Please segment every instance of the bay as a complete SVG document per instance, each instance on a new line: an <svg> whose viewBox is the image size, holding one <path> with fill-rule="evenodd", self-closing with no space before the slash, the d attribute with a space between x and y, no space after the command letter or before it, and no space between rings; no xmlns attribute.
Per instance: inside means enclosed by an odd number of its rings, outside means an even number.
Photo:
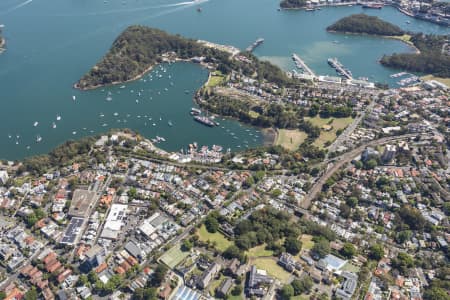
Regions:
<svg viewBox="0 0 450 300"><path fill-rule="evenodd" d="M294 11L277 11L277 0L218 0L189 2L150 0L60 0L2 0L0 4L0 23L5 24L4 35L7 40L7 51L0 55L0 158L19 159L29 155L44 153L68 139L105 132L111 128L130 127L151 138L157 135L167 138L167 142L159 145L164 149L177 150L195 141L202 145L218 144L236 150L261 144L263 140L260 131L232 120L220 121L221 127L208 128L194 122L187 112L193 106L192 93L207 79L207 72L196 65L183 63L168 66L164 77L158 80L136 81L121 89L117 86L83 92L72 89L72 85L104 55L118 34L130 25L143 24L186 36L244 48L260 36L266 40L254 53L262 58L270 60L286 70L294 68L290 57L293 52L299 54L316 73L335 75L326 63L327 57L337 57L357 76L366 76L375 81L394 83L389 75L395 72L379 65L377 61L384 54L413 51L410 47L398 41L361 36L346 36L327 33L324 28L342 17L363 11L359 6L325 8L317 12ZM390 6L379 10L365 10L366 13L376 15L405 29L440 34L450 33L447 28L407 17ZM42 136L42 142L36 143L36 135ZM159 120L154 127L150 118ZM57 113L61 115L61 121L55 121ZM136 92L142 90L142 96L136 97ZM106 101L110 91L112 100ZM169 119L175 126L167 126ZM52 129L52 122L56 122L56 128ZM148 122L142 121L145 114ZM196 11L199 6L203 12ZM37 121L39 126L32 126Z"/></svg>

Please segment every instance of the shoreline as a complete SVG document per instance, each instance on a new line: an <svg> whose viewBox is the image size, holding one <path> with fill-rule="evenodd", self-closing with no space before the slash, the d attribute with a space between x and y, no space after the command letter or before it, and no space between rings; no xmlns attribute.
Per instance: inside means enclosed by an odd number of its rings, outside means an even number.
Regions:
<svg viewBox="0 0 450 300"><path fill-rule="evenodd" d="M130 82L137 80L141 78L147 73L151 71L154 67L154 65L152 65L150 66L142 72L134 77L125 81L117 81L106 84L101 84L93 86L83 87L83 88L79 86L79 81L74 84L73 87L74 88L83 91L85 91L97 89L102 87L111 86L122 84Z"/></svg>
<svg viewBox="0 0 450 300"><path fill-rule="evenodd" d="M73 86L74 89L77 89L83 91L94 90L102 87L111 86L128 83L134 81L141 79L143 76L149 72L155 67L163 63L169 63L186 62L190 62L194 63L189 59L182 59L176 58L175 60L169 61L163 61L154 65L152 65L145 69L145 70L134 77L125 81L115 81L110 83L104 84L100 84L93 86L85 87L81 88L79 85L79 81L76 82ZM202 67L206 67L203 63L199 63ZM210 77L211 72L208 72Z"/></svg>
<svg viewBox="0 0 450 300"><path fill-rule="evenodd" d="M6 50L5 46L6 44L6 39L2 37L0 37L0 54Z"/></svg>
<svg viewBox="0 0 450 300"><path fill-rule="evenodd" d="M412 48L416 54L420 54L421 53L419 49L410 41L407 41L401 38L402 37L408 34L405 34L401 36L391 36L374 34L364 33L348 32L344 32L332 30L326 30L327 32L335 34L352 35L361 36L365 36L381 38L388 39L396 40L404 43Z"/></svg>
<svg viewBox="0 0 450 300"><path fill-rule="evenodd" d="M273 128L271 127L269 128L261 128L261 131L264 137L263 142L263 146L274 146L277 140L279 134L277 128Z"/></svg>

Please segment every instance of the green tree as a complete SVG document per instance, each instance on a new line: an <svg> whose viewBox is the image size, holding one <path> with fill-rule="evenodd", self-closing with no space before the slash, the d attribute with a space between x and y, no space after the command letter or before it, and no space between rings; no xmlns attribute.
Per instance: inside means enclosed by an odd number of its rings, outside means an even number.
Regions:
<svg viewBox="0 0 450 300"><path fill-rule="evenodd" d="M311 250L312 253L320 258L322 258L329 254L330 252L330 243L325 239L321 238L316 242Z"/></svg>
<svg viewBox="0 0 450 300"><path fill-rule="evenodd" d="M182 246L180 247L183 249L181 250L186 252L191 250L193 246L192 242L188 239L185 239L183 242Z"/></svg>
<svg viewBox="0 0 450 300"><path fill-rule="evenodd" d="M345 243L343 247L340 251L341 255L342 255L347 258L350 259L356 254L356 250L353 244L349 243Z"/></svg>
<svg viewBox="0 0 450 300"><path fill-rule="evenodd" d="M5 299L7 295L6 294L4 291L0 291L0 300L1 300Z"/></svg>
<svg viewBox="0 0 450 300"><path fill-rule="evenodd" d="M243 290L241 285L236 285L231 292L231 293L233 296L237 296L241 295L242 291Z"/></svg>
<svg viewBox="0 0 450 300"><path fill-rule="evenodd" d="M379 260L384 257L384 249L382 245L380 244L374 244L370 247L369 252L369 256L370 258L378 261Z"/></svg>
<svg viewBox="0 0 450 300"><path fill-rule="evenodd" d="M313 282L312 280L309 276L305 276L300 279L294 279L291 284L294 290L294 294L295 296L300 295L304 293L309 293L311 290L313 286Z"/></svg>
<svg viewBox="0 0 450 300"><path fill-rule="evenodd" d="M163 281L166 275L168 270L167 267L161 264L160 264L156 267L155 271L152 276L151 282L151 286L154 287L159 287Z"/></svg>
<svg viewBox="0 0 450 300"><path fill-rule="evenodd" d="M293 255L297 255L300 251L302 246L302 244L297 238L293 237L287 237L284 242L284 246L287 252Z"/></svg>
<svg viewBox="0 0 450 300"><path fill-rule="evenodd" d="M210 215L207 216L204 223L206 228L208 232L213 233L217 232L219 228L219 222L218 222L217 218L210 214Z"/></svg>
<svg viewBox="0 0 450 300"><path fill-rule="evenodd" d="M346 203L349 207L354 208L358 205L358 199L356 197L352 196L347 198Z"/></svg>
<svg viewBox="0 0 450 300"><path fill-rule="evenodd" d="M24 300L37 300L38 296L38 293L35 287L34 286L26 292L24 296Z"/></svg>
<svg viewBox="0 0 450 300"><path fill-rule="evenodd" d="M430 288L425 290L423 297L424 300L450 300L450 296L445 289L438 287L432 287Z"/></svg>
<svg viewBox="0 0 450 300"><path fill-rule="evenodd" d="M288 284L283 286L280 292L280 295L281 299L285 300L289 300L293 295L294 297L294 290L292 286L293 285Z"/></svg>

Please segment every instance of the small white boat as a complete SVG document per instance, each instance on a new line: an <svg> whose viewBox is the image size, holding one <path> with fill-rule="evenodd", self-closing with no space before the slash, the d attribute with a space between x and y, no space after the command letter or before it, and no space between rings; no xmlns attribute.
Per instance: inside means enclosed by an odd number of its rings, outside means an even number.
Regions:
<svg viewBox="0 0 450 300"><path fill-rule="evenodd" d="M156 123L151 124L154 126L156 126Z"/></svg>
<svg viewBox="0 0 450 300"><path fill-rule="evenodd" d="M103 123L105 124L102 124L103 127L105 127L109 124Z"/></svg>
<svg viewBox="0 0 450 300"><path fill-rule="evenodd" d="M55 122L52 123L52 128L55 129L57 127Z"/></svg>
<svg viewBox="0 0 450 300"><path fill-rule="evenodd" d="M38 126L39 122L35 121L37 122L34 122L33 126L36 127Z"/></svg>
<svg viewBox="0 0 450 300"><path fill-rule="evenodd" d="M72 133L73 135L77 135L75 134L78 132L74 131Z"/></svg>
<svg viewBox="0 0 450 300"><path fill-rule="evenodd" d="M99 115L102 119L104 116L104 114L102 113Z"/></svg>
<svg viewBox="0 0 450 300"><path fill-rule="evenodd" d="M42 141L42 137L39 135L37 135L36 140L37 144L38 143Z"/></svg>
<svg viewBox="0 0 450 300"><path fill-rule="evenodd" d="M121 88L119 89L124 89L125 87L125 85L123 85L119 87Z"/></svg>
<svg viewBox="0 0 450 300"><path fill-rule="evenodd" d="M108 101L112 101L112 97L110 96L109 96L105 99Z"/></svg>
<svg viewBox="0 0 450 300"><path fill-rule="evenodd" d="M112 115L117 116L118 116L118 113L116 112Z"/></svg>
<svg viewBox="0 0 450 300"><path fill-rule="evenodd" d="M77 100L76 99L76 96L74 94L72 97L73 101Z"/></svg>
<svg viewBox="0 0 450 300"><path fill-rule="evenodd" d="M10 135L8 135L8 138L11 139L13 137Z"/></svg>
<svg viewBox="0 0 450 300"><path fill-rule="evenodd" d="M61 120L61 116L59 114L56 116L56 120L59 121Z"/></svg>

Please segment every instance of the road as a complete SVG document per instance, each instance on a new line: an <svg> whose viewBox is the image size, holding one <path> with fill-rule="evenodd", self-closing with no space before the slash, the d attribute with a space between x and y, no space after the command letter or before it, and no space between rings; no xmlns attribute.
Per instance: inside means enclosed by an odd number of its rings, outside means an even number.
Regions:
<svg viewBox="0 0 450 300"><path fill-rule="evenodd" d="M325 171L323 175L319 178L306 195L301 204L300 207L304 209L308 209L311 205L311 201L316 198L318 194L322 191L322 188L326 181L337 171L343 166L355 158L359 154L367 147L372 147L385 144L391 142L402 140L414 137L418 134L406 134L398 136L391 137L387 137L376 140L371 141L360 146L338 157L336 157L335 162L332 166Z"/></svg>
<svg viewBox="0 0 450 300"><path fill-rule="evenodd" d="M372 110L376 103L375 101L371 101L371 102L367 108L358 116L355 119L350 125L346 127L342 134L338 136L334 142L329 146L327 154L325 159L328 159L328 154L336 151L338 147L342 145L344 141L348 140L348 136L351 135L356 128L368 112L372 111Z"/></svg>

